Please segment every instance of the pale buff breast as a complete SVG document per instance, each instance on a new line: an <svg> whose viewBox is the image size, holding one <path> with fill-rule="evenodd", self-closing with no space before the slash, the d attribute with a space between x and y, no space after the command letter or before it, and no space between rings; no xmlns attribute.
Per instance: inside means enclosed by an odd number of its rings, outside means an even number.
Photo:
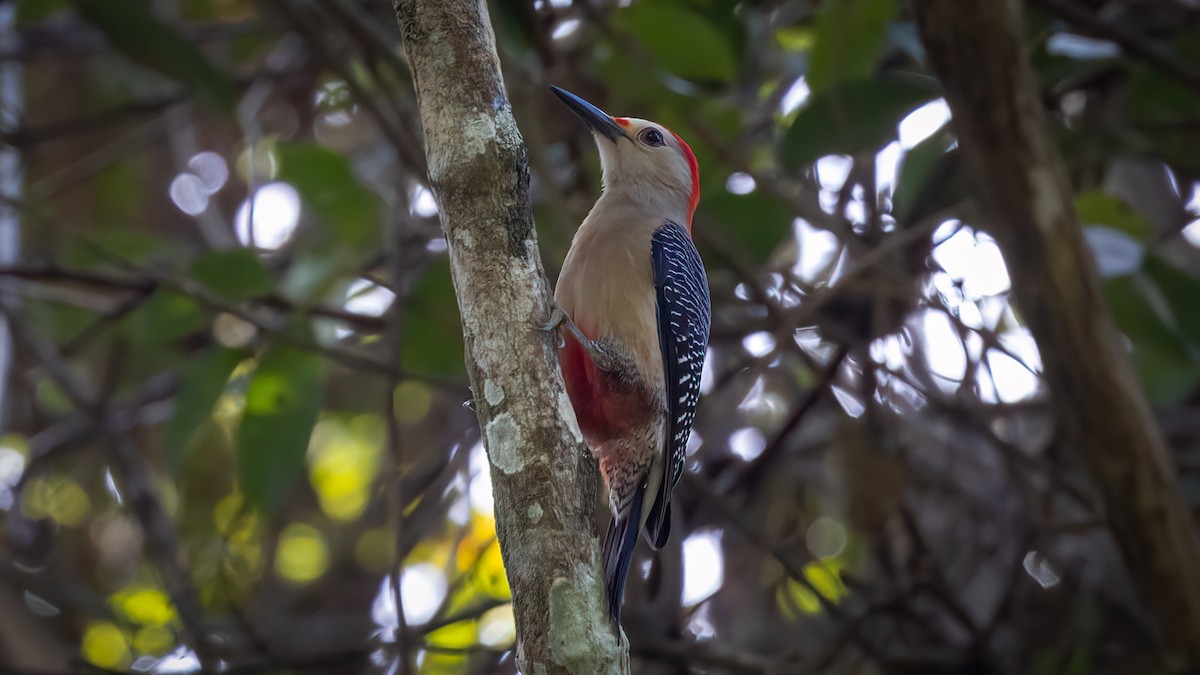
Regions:
<svg viewBox="0 0 1200 675"><path fill-rule="evenodd" d="M585 333L595 340L606 340L621 346L637 363L639 372L651 382L661 387L662 369L656 318L656 301L651 262L651 236L661 222L617 204L607 204L601 199L575 235L555 291L555 302L569 314Z"/></svg>

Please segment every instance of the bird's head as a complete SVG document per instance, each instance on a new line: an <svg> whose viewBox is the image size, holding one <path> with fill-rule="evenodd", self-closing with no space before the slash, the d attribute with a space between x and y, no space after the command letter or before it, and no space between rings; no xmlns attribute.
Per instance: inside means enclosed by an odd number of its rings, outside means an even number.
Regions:
<svg viewBox="0 0 1200 675"><path fill-rule="evenodd" d="M625 194L649 208L659 208L664 211L663 216L678 220L690 230L691 220L699 200L700 191L698 165L695 156L686 142L664 126L647 120L628 117L612 117L587 101L558 87L551 87L552 91L590 127L599 150L605 191Z"/></svg>

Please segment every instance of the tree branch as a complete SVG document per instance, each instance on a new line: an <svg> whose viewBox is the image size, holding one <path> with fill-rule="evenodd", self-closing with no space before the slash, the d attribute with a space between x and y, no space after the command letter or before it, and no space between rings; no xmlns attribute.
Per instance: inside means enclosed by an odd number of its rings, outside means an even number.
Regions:
<svg viewBox="0 0 1200 675"><path fill-rule="evenodd" d="M1169 50L1165 49L1126 27L1106 20L1091 11L1087 7L1070 0L1033 0L1034 5L1042 7L1054 16L1084 28L1099 37L1116 43L1134 57L1187 85L1200 90L1200 71L1191 64L1178 58Z"/></svg>
<svg viewBox="0 0 1200 675"><path fill-rule="evenodd" d="M548 318L550 295L540 263L530 205L527 155L504 88L486 4L483 0L396 0L395 8L420 107L431 186L438 198L463 325L469 374L475 394L475 405L491 465L499 540L513 596L519 670L528 673L597 673L628 672L628 653L608 624L592 515L596 486L595 464L587 457L559 369L553 337L534 328Z"/></svg>
<svg viewBox="0 0 1200 675"><path fill-rule="evenodd" d="M986 0L915 0L914 8L925 48L943 86L984 214L1009 266L1016 299L1041 352L1057 422L1067 442L1081 453L1103 502L1109 524L1137 590L1166 645L1168 666L1178 672L1200 672L1200 549L1194 524L1177 488L1164 441L1120 341L1103 296L1098 275L1073 208L1071 188L1046 128L1046 121L1032 73L1022 54L1015 3Z"/></svg>

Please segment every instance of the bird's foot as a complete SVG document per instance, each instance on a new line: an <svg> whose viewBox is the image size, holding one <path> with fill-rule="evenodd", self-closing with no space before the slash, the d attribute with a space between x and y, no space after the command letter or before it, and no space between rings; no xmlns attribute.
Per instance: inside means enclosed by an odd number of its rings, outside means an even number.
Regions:
<svg viewBox="0 0 1200 675"><path fill-rule="evenodd" d="M559 307L554 307L550 319L546 324L539 326L540 330L548 332L555 331L561 327L566 329L588 353L596 364L604 363L610 360L609 355L602 345L587 336L564 310ZM566 344L560 333L557 346L561 348Z"/></svg>
<svg viewBox="0 0 1200 675"><path fill-rule="evenodd" d="M536 329L543 332L552 332L556 333L556 342L557 348L562 349L565 345L565 341L561 333L557 333L557 329L565 323L573 324L570 318L565 311L558 307L554 307L550 318L548 322L544 324L535 324Z"/></svg>

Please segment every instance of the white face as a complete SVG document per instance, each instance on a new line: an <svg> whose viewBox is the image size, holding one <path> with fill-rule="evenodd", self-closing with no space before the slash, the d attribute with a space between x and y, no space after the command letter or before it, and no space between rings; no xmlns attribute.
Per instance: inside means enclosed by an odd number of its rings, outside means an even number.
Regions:
<svg viewBox="0 0 1200 675"><path fill-rule="evenodd" d="M698 186L693 186L693 169L690 161L691 151L684 148L674 134L660 125L639 118L613 118L624 134L611 139L598 134L594 137L600 153L605 191L632 191L636 199L656 202L663 201L672 212L686 213L686 220L690 221L693 190L698 190Z"/></svg>

